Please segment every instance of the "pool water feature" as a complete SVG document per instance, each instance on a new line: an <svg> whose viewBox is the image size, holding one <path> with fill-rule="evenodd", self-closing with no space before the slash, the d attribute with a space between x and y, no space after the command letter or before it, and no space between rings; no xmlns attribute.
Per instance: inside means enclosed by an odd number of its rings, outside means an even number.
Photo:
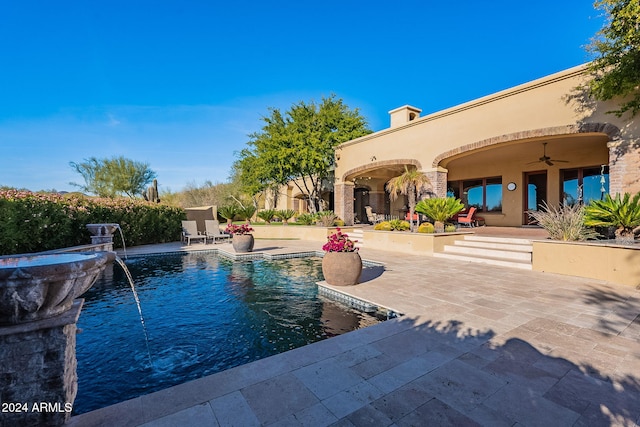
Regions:
<svg viewBox="0 0 640 427"><path fill-rule="evenodd" d="M322 280L321 258L304 258L281 260L232 261L211 253L181 253L128 259L126 264L135 282L148 336L148 351L145 334L129 283L121 269L114 269L112 280L101 279L84 295L85 304L77 326L83 331L77 335L78 391L73 412L79 414L218 372L311 343L377 323L380 319L373 315L354 310L319 295L316 282Z"/></svg>

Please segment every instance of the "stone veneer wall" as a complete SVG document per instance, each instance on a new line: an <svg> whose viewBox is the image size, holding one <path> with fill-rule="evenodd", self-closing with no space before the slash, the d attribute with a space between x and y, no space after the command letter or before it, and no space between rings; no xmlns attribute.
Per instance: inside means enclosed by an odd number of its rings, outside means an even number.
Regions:
<svg viewBox="0 0 640 427"><path fill-rule="evenodd" d="M77 391L76 354L76 323L82 307L82 300L77 300L69 311L53 318L9 326L0 326L0 384L0 401L3 405L3 412L0 416L0 427L29 425L54 426L63 425L69 418Z"/></svg>
<svg viewBox="0 0 640 427"><path fill-rule="evenodd" d="M640 140L616 140L608 143L609 151L610 195L626 193L637 194L640 190Z"/></svg>
<svg viewBox="0 0 640 427"><path fill-rule="evenodd" d="M350 182L346 182L342 183L336 183L334 186L334 213L345 221L345 225L353 225L354 217L353 210L354 212L354 183Z"/></svg>

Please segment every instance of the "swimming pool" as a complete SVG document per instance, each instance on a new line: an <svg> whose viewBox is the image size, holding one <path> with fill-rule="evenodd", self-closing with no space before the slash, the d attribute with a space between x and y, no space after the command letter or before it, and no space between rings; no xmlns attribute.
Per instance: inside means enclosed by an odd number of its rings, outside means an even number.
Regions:
<svg viewBox="0 0 640 427"><path fill-rule="evenodd" d="M114 265L113 272L108 272L84 295L85 303L77 325L82 331L77 335L78 391L73 412L79 414L198 378L376 323L377 317L347 307L318 295L316 282L322 280L321 258L303 258L280 260L231 261L212 253L188 253L151 256L131 259L126 263L134 279L142 309L148 342L130 286L119 266Z"/></svg>

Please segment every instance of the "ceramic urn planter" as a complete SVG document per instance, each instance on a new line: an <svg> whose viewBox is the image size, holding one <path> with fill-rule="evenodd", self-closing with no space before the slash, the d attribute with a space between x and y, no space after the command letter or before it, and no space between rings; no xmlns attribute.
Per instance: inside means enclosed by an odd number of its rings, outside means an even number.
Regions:
<svg viewBox="0 0 640 427"><path fill-rule="evenodd" d="M240 253L252 252L254 245L254 236L251 234L234 234L232 240L232 245L235 252Z"/></svg>
<svg viewBox="0 0 640 427"><path fill-rule="evenodd" d="M358 283L362 272L362 260L358 252L326 252L322 261L322 269L325 280L328 284L336 286L351 286Z"/></svg>

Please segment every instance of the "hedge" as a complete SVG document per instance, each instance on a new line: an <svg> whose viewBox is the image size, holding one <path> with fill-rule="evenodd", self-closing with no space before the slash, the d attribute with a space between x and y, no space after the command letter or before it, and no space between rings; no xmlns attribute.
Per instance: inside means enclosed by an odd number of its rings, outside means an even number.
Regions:
<svg viewBox="0 0 640 427"><path fill-rule="evenodd" d="M91 223L119 223L127 246L175 241L180 237L181 221L187 217L182 209L139 200L122 198L113 199L103 198L91 198L80 195L65 196L53 193L36 193L25 191L8 190L0 192L0 255L36 252L86 244L91 242L90 234L84 225ZM122 246L118 233L114 239L115 246Z"/></svg>

